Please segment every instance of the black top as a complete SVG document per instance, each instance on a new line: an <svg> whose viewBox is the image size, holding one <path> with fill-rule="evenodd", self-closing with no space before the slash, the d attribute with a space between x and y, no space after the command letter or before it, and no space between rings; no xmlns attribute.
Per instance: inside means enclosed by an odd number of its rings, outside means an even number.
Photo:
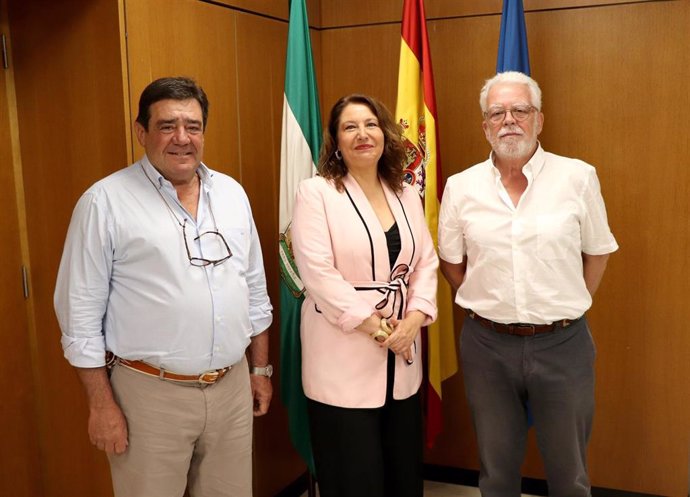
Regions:
<svg viewBox="0 0 690 497"><path fill-rule="evenodd" d="M396 261L401 250L401 241L400 232L396 221L385 233L387 243L390 266L392 270Z"/></svg>

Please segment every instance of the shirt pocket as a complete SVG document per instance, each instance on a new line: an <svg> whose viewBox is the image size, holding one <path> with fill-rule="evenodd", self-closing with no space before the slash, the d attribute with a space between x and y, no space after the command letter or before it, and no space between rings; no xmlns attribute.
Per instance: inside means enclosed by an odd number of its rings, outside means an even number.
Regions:
<svg viewBox="0 0 690 497"><path fill-rule="evenodd" d="M240 275L244 275L248 268L248 263L250 248L250 232L248 228L240 227L223 228L223 234L225 237L232 254L230 261Z"/></svg>
<svg viewBox="0 0 690 497"><path fill-rule="evenodd" d="M580 249L575 249L581 245L579 224L576 218L568 214L557 213L555 214L547 214L538 216L536 220L537 236L537 247L536 254L539 259L544 260L562 260L575 251L580 253Z"/></svg>

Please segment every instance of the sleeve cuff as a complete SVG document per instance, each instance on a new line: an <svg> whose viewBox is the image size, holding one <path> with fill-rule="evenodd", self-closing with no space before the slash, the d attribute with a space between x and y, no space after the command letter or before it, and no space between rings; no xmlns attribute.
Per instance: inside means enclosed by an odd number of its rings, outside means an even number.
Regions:
<svg viewBox="0 0 690 497"><path fill-rule="evenodd" d="M439 258L444 261L451 264L459 264L463 262L464 258L464 254L456 255L449 255L440 250L440 247L439 249Z"/></svg>
<svg viewBox="0 0 690 497"><path fill-rule="evenodd" d="M252 332L251 336L254 337L262 333L269 328L272 323L273 319L272 312L269 310L267 315L260 317L252 318L251 321Z"/></svg>
<svg viewBox="0 0 690 497"><path fill-rule="evenodd" d="M406 312L414 311L418 311L423 313L427 316L422 326L428 326L436 320L438 311L436 306L423 299L412 299L408 304Z"/></svg>
<svg viewBox="0 0 690 497"><path fill-rule="evenodd" d="M355 305L343 313L336 323L344 333L350 333L365 320L371 316L374 312L373 308L367 305Z"/></svg>
<svg viewBox="0 0 690 497"><path fill-rule="evenodd" d="M594 248L582 248L583 253L590 255L604 255L612 253L618 250L619 247L616 241L613 242L608 244L609 245L598 246Z"/></svg>
<svg viewBox="0 0 690 497"><path fill-rule="evenodd" d="M64 355L70 364L75 367L86 368L96 368L105 366L105 341L102 335L96 337L80 338L74 338L69 336L63 335L61 339Z"/></svg>

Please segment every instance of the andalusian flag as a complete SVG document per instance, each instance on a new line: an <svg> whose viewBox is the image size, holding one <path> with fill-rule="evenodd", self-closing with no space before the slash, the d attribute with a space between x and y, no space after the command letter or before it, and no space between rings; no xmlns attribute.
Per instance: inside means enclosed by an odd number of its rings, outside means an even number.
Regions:
<svg viewBox="0 0 690 497"><path fill-rule="evenodd" d="M292 217L294 199L299 182L314 175L322 137L321 119L305 0L292 0L290 5L281 147L281 170L279 224L280 233L279 254L281 277L280 285L281 375L281 397L288 410L289 429L293 444L308 466L311 473L315 475L308 423L306 401L302 386L301 369L300 315L304 289L292 256L289 229Z"/></svg>
<svg viewBox="0 0 690 497"><path fill-rule="evenodd" d="M416 187L423 199L426 219L435 244L437 243L438 211L443 188L440 159L438 152L437 114L430 52L427 34L423 0L404 0L396 118L403 128L405 145L407 150L405 169L405 180ZM441 398L441 382L457 372L457 359L454 336L452 292L447 282L439 273L438 306L438 320L428 328L426 345L428 374L426 439L428 447L432 445L442 426Z"/></svg>

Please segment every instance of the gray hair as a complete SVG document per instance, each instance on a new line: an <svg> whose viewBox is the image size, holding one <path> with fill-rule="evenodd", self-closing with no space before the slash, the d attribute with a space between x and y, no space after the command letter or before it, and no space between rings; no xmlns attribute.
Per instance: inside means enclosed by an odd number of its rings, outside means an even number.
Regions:
<svg viewBox="0 0 690 497"><path fill-rule="evenodd" d="M482 112L487 112L487 99L490 89L497 84L522 84L527 86L530 94L531 105L540 111L541 109L541 89L536 81L523 73L515 71L508 71L499 73L486 81L480 93L479 101Z"/></svg>

